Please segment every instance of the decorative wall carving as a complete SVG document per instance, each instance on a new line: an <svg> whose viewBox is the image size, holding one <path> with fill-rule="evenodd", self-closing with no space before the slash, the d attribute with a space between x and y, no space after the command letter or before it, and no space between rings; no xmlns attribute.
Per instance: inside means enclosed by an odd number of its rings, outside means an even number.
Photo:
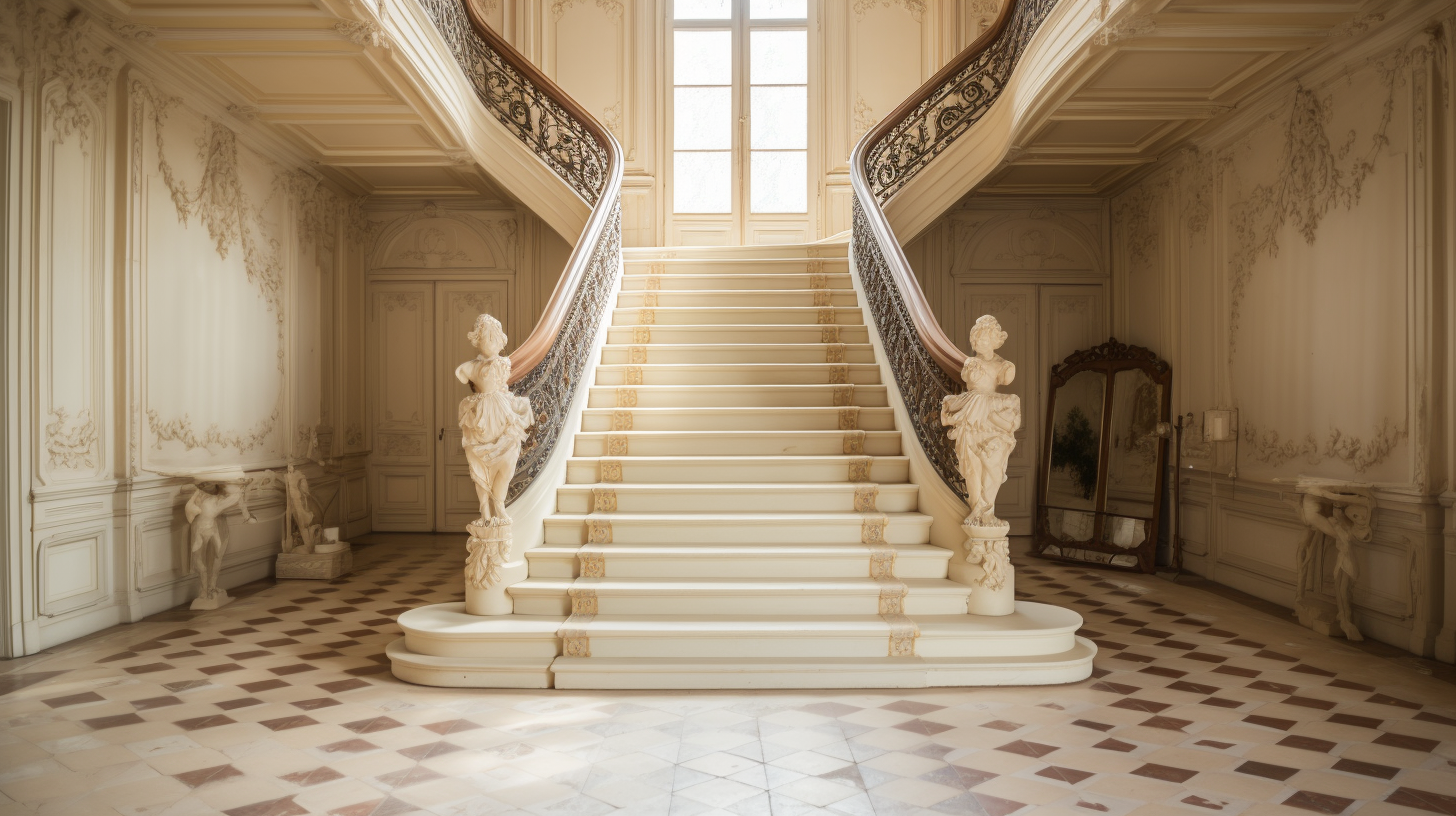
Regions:
<svg viewBox="0 0 1456 816"><path fill-rule="evenodd" d="M1093 39L1096 44L1103 45L1109 45L1124 40L1149 36L1156 31L1156 24L1150 15L1141 15L1129 19L1105 24Z"/></svg>
<svg viewBox="0 0 1456 816"><path fill-rule="evenodd" d="M862 136L878 123L878 119L875 115L873 109L860 94L856 93L852 116L851 143L857 143Z"/></svg>
<svg viewBox="0 0 1456 816"><path fill-rule="evenodd" d="M1241 305L1258 258L1277 256L1279 232L1287 225L1293 226L1311 246L1314 242L1322 219L1335 207L1351 210L1359 203L1363 183L1374 170L1379 155L1389 144L1387 133L1395 110L1397 89L1412 63L1430 58L1434 45L1427 39L1418 45L1396 51L1375 62L1386 96L1362 149L1350 158L1357 147L1357 135L1353 130L1341 136L1328 133L1332 99L1304 86L1296 86L1291 102L1276 178L1252 188L1245 197L1229 207L1231 296L1228 329L1230 362L1237 352Z"/></svg>
<svg viewBox="0 0 1456 816"><path fill-rule="evenodd" d="M180 417L164 421L154 408L147 411L148 429L153 436L155 449L161 449L162 442L173 441L182 444L185 450L203 449L212 452L230 448L241 454L260 447L272 436L281 410L275 407L273 414L250 429L242 431L221 430L215 422L199 434L194 427L190 416L185 414Z"/></svg>
<svg viewBox="0 0 1456 816"><path fill-rule="evenodd" d="M1286 438L1273 429L1262 429L1250 422L1243 422L1243 441L1249 448L1248 455L1270 466L1279 467L1297 458L1314 465L1328 459L1335 459L1343 462L1357 472L1361 473L1385 461L1408 435L1405 423L1395 424L1387 418L1381 420L1367 441L1336 428L1331 428L1322 443L1312 432L1299 440Z"/></svg>
<svg viewBox="0 0 1456 816"><path fill-rule="evenodd" d="M346 39L358 46L390 47L389 39L383 28L373 21L365 20L342 20L334 24L334 30Z"/></svg>
<svg viewBox="0 0 1456 816"><path fill-rule="evenodd" d="M96 468L99 438L97 428L89 409L81 410L71 423L67 409L62 407L50 410L52 421L45 426L45 444L49 457L49 466L54 469L78 470L84 468Z"/></svg>
<svg viewBox="0 0 1456 816"><path fill-rule="evenodd" d="M595 5L603 11L612 22L620 22L623 15L623 7L620 0L595 0ZM551 7L551 13L554 19L560 20L577 2L584 2L584 0L553 0Z"/></svg>
<svg viewBox="0 0 1456 816"><path fill-rule="evenodd" d="M854 9L856 16L862 18L866 13L877 5L887 8L901 7L913 16L916 21L921 21L926 10L925 0L855 0Z"/></svg>
<svg viewBox="0 0 1456 816"><path fill-rule="evenodd" d="M97 118L105 110L108 93L117 71L117 57L112 49L95 41L89 34L94 19L86 12L76 11L63 18L50 10L25 0L11 0L13 17L7 32L0 32L0 47L20 70L35 72L40 87L50 86L55 91L47 96L42 112L61 142L75 131L85 147L88 132L98 125Z"/></svg>

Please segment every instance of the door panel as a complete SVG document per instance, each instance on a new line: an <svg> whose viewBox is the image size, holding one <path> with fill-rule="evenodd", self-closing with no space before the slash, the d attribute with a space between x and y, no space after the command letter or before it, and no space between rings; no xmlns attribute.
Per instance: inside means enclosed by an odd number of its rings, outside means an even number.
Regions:
<svg viewBox="0 0 1456 816"><path fill-rule="evenodd" d="M468 386L459 382L453 372L458 365L475 357L477 353L470 345L467 336L479 314L489 314L508 326L509 285L506 281L460 282L440 282L435 284L436 321L434 367L438 373L436 399L438 460L441 464L435 510L435 529L444 532L463 530L466 524L478 518L478 501L461 444L461 433L458 422L459 402L470 393Z"/></svg>
<svg viewBox="0 0 1456 816"><path fill-rule="evenodd" d="M374 529L384 531L430 531L434 525L434 488L436 453L434 395L433 283L381 282L370 285L370 387L373 423L371 468L374 491Z"/></svg>

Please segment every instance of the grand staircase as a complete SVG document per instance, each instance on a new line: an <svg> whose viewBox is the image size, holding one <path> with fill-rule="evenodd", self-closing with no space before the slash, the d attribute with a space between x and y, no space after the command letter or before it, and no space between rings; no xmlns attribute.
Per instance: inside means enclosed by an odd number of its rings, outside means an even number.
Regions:
<svg viewBox="0 0 1456 816"><path fill-rule="evenodd" d="M932 517L918 512L918 495L842 246L785 248L766 258L760 250L629 260L554 514L545 519L544 544L526 552L530 577L509 588L516 614L494 617L469 616L459 603L410 610L398 619L406 634L389 649L395 674L409 681L442 686L596 688L906 687L1070 682L1088 676L1095 647L1075 635L1082 618L1068 609L1022 602L1011 616L966 615L970 587L947 578L949 561L964 554L929 543Z"/></svg>

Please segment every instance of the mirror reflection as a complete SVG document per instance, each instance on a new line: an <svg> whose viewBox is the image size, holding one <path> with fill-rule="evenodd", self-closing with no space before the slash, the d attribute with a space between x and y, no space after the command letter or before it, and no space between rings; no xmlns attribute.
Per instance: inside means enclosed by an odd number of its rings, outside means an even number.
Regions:
<svg viewBox="0 0 1456 816"><path fill-rule="evenodd" d="M1158 459L1160 438L1155 434L1162 407L1162 386L1156 382L1140 367L1114 372L1113 383L1105 510L1110 513L1147 518L1153 515L1158 484Z"/></svg>
<svg viewBox="0 0 1456 816"><path fill-rule="evenodd" d="M1051 507L1079 510L1094 510L1097 498L1098 477L1101 461L1101 434L1107 375L1101 371L1085 370L1074 375L1054 393L1053 402L1050 450L1045 503ZM1076 540L1089 540L1092 536L1089 528L1086 538Z"/></svg>

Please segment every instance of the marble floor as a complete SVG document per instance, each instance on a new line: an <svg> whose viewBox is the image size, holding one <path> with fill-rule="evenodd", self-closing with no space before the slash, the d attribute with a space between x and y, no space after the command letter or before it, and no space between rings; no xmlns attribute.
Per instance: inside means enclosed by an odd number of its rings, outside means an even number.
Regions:
<svg viewBox="0 0 1456 816"><path fill-rule="evenodd" d="M399 633L393 618L410 607L461 598L459 537L380 535L358 551L353 575L329 584L298 581L258 584L230 607L207 613L172 612L0 667L0 813L275 816L312 813L352 816L519 814L1012 814L1283 813L1456 814L1456 686L1416 671L1411 660L1384 660L1210 592L1157 579L1021 561L1018 588L1027 598L1069 605L1087 618L1084 633L1101 646L1093 679L1062 687L804 692L572 692L443 690L412 686L391 678L382 648Z"/></svg>

